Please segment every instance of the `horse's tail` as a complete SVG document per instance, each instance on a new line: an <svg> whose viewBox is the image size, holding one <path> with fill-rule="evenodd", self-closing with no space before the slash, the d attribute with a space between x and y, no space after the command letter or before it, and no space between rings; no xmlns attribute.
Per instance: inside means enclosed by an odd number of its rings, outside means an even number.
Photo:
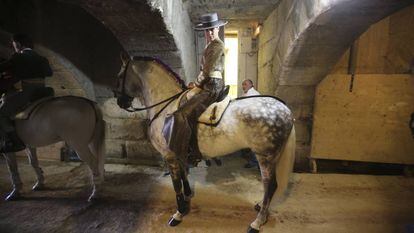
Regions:
<svg viewBox="0 0 414 233"><path fill-rule="evenodd" d="M96 123L91 142L90 142L89 146L92 152L96 157L98 163L99 175L99 176L103 182L104 177L104 173L105 151L105 142L104 144L105 136L105 129L106 123L103 119L103 115L102 112L96 103L92 103L95 111L96 117Z"/></svg>
<svg viewBox="0 0 414 233"><path fill-rule="evenodd" d="M283 199L285 193L287 189L289 183L291 172L292 174L295 159L296 141L295 127L293 126L285 144L276 163L276 175L277 185L276 196Z"/></svg>

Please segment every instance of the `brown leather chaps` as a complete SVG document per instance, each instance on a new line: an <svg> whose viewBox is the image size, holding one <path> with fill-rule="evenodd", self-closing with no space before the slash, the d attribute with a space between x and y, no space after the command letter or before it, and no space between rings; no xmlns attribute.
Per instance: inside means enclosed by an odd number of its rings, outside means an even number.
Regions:
<svg viewBox="0 0 414 233"><path fill-rule="evenodd" d="M171 117L173 119L166 119L166 125L170 120L170 125L172 122L172 128L167 141L171 150L181 159L190 163L195 163L201 160L201 155L198 153L191 154L197 158L191 158L187 161L187 156L189 152L189 147L190 143L197 147L194 151L199 151L196 137L198 117L207 109L207 107L216 101L224 89L224 83L222 79L212 78L202 86L202 91L193 97L180 107L178 109ZM190 142L195 140L195 144Z"/></svg>

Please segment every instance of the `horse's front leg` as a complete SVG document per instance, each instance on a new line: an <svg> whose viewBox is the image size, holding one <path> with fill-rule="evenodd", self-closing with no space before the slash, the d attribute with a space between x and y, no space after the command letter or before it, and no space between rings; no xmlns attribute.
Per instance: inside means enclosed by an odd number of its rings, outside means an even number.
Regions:
<svg viewBox="0 0 414 233"><path fill-rule="evenodd" d="M39 163L38 161L36 148L31 148L31 147L26 150L26 151L29 161L33 168L35 172L37 178L37 182L35 184L32 188L32 190L37 191L45 189L44 182L43 170L39 167Z"/></svg>
<svg viewBox="0 0 414 233"><path fill-rule="evenodd" d="M7 196L5 199L6 201L10 201L18 199L20 196L20 192L22 188L22 182L19 175L15 153L5 153L2 155L4 155L9 170L11 181L12 181L13 189Z"/></svg>
<svg viewBox="0 0 414 233"><path fill-rule="evenodd" d="M171 226L176 226L181 223L183 217L188 213L190 209L190 205L189 196L191 196L191 191L189 183L186 177L186 171L183 167L184 165L180 163L177 159L166 160L170 169L170 173L172 181L176 195L177 208L177 212L171 217L168 223ZM184 193L183 190L183 184L184 186Z"/></svg>
<svg viewBox="0 0 414 233"><path fill-rule="evenodd" d="M181 176L183 184L183 189L185 198L188 202L193 196L193 192L192 192L190 184L188 179L189 167L187 166L186 165L185 169L181 169Z"/></svg>

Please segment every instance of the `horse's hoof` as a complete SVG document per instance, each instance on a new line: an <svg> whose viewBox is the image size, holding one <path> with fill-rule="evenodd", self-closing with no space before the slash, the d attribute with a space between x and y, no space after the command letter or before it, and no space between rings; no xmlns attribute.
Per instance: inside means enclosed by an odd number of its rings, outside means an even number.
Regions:
<svg viewBox="0 0 414 233"><path fill-rule="evenodd" d="M101 196L94 192L94 193L89 196L88 201L88 202L93 203L95 203L101 200L102 196Z"/></svg>
<svg viewBox="0 0 414 233"><path fill-rule="evenodd" d="M247 233L259 233L259 230L255 229L250 226L249 227Z"/></svg>
<svg viewBox="0 0 414 233"><path fill-rule="evenodd" d="M99 201L100 199L96 196L93 195L89 197L88 200L89 203L95 203Z"/></svg>
<svg viewBox="0 0 414 233"><path fill-rule="evenodd" d="M172 216L168 222L169 226L174 227L180 224L182 222L178 220L177 220L173 217Z"/></svg>
<svg viewBox="0 0 414 233"><path fill-rule="evenodd" d="M45 190L45 185L42 183L36 182L36 183L32 188L33 191L38 191Z"/></svg>
<svg viewBox="0 0 414 233"><path fill-rule="evenodd" d="M13 189L13 190L5 199L5 201L13 201L18 200L21 196L19 191L15 189Z"/></svg>
<svg viewBox="0 0 414 233"><path fill-rule="evenodd" d="M258 204L257 203L254 207L254 208L258 213L261 209L261 206Z"/></svg>

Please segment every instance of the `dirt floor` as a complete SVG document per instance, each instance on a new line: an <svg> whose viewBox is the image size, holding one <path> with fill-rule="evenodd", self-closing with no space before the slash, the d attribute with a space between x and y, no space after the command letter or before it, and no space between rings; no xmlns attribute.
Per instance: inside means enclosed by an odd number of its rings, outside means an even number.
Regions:
<svg viewBox="0 0 414 233"><path fill-rule="evenodd" d="M175 209L175 199L169 176L163 177L163 169L140 166L106 165L106 179L102 193L104 200L91 204L86 201L90 191L87 167L78 163L69 163L40 161L45 173L48 190L36 192L30 190L35 178L34 173L25 160L20 160L19 167L24 184L24 198L18 201L8 202L0 201L0 232L113 232L172 233L176 232L195 233L220 233L245 232L249 224L257 216L252 206L261 199L262 189L258 169L243 169L244 160L233 157L225 157L221 168L214 165L208 168L203 166L192 169L191 178L196 195L192 200L192 210L180 225L174 228L167 226L167 221ZM360 232L414 232L414 179L397 176L344 175L336 174L294 174L290 194L285 201L278 205L261 232L280 232L284 233L297 232L333 232L337 233ZM0 197L4 197L10 189L8 174L4 160L0 158Z"/></svg>

